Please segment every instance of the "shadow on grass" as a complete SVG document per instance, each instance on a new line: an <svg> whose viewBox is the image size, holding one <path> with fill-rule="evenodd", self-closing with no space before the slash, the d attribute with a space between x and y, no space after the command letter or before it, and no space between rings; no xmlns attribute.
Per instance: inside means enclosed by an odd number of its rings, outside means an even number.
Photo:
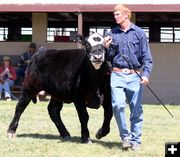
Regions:
<svg viewBox="0 0 180 157"><path fill-rule="evenodd" d="M80 137L76 136L71 137L70 139L66 140L57 135L45 134L41 134L35 133L37 134L20 134L16 135L16 137L21 138L32 138L52 140L60 140L60 142L70 142L75 143L79 144L77 143L81 144L80 139ZM108 148L121 147L122 145L122 143L118 142L113 142L98 140L94 140L93 138L92 143L94 143L104 146Z"/></svg>
<svg viewBox="0 0 180 157"><path fill-rule="evenodd" d="M96 140L92 140L93 143L96 143L103 146L111 149L112 148L119 147L117 148L122 148L122 143L120 142L115 142L111 141L113 142L108 141Z"/></svg>
<svg viewBox="0 0 180 157"><path fill-rule="evenodd" d="M45 134L40 134L37 133L33 134L20 134L16 135L16 137L21 138L33 138L42 139L55 140L59 140L60 138L61 137L57 135Z"/></svg>

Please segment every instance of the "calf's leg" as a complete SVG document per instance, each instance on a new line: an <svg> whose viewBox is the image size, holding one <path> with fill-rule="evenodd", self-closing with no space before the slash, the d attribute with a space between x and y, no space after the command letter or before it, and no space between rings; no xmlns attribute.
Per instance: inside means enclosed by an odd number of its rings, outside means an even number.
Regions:
<svg viewBox="0 0 180 157"><path fill-rule="evenodd" d="M108 94L104 96L104 100L102 105L104 110L104 118L103 123L101 128L97 131L96 136L97 139L100 139L105 136L110 132L110 124L113 114L111 102L111 98L110 91Z"/></svg>
<svg viewBox="0 0 180 157"><path fill-rule="evenodd" d="M15 135L16 129L17 129L20 118L25 109L28 105L32 98L32 97L27 94L23 93L23 95L21 95L16 106L15 113L13 118L11 122L7 131L7 135L9 138L13 138Z"/></svg>
<svg viewBox="0 0 180 157"><path fill-rule="evenodd" d="M91 144L92 143L89 136L89 131L87 126L89 118L89 117L85 104L78 102L74 102L78 115L81 125L81 143Z"/></svg>
<svg viewBox="0 0 180 157"><path fill-rule="evenodd" d="M63 102L61 101L56 100L58 99L53 99L53 97L52 97L48 106L48 109L49 115L52 121L53 121L57 128L59 132L61 137L64 139L69 139L70 137L70 135L62 121L60 114L60 112L63 106Z"/></svg>

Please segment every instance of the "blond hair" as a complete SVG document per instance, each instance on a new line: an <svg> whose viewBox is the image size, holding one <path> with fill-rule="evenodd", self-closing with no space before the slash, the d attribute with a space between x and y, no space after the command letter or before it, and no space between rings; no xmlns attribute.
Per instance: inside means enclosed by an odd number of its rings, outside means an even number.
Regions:
<svg viewBox="0 0 180 157"><path fill-rule="evenodd" d="M122 4L118 4L114 6L114 12L119 11L125 14L127 14L128 18L131 19L131 10L129 8Z"/></svg>

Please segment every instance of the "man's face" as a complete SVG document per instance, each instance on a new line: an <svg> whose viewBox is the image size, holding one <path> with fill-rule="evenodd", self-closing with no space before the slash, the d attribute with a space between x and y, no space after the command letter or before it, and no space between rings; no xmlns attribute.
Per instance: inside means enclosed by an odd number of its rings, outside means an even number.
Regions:
<svg viewBox="0 0 180 157"><path fill-rule="evenodd" d="M10 61L4 61L5 68L6 67L8 67L10 63Z"/></svg>
<svg viewBox="0 0 180 157"><path fill-rule="evenodd" d="M30 52L35 53L35 48L29 48L29 50Z"/></svg>
<svg viewBox="0 0 180 157"><path fill-rule="evenodd" d="M114 13L114 17L117 24L121 24L127 19L127 15L120 11L115 11Z"/></svg>

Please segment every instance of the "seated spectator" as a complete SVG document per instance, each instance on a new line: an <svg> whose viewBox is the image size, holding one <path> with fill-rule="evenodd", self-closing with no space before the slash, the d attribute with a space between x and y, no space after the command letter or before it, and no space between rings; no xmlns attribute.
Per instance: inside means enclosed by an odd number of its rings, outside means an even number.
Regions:
<svg viewBox="0 0 180 157"><path fill-rule="evenodd" d="M29 46L29 50L27 52L23 53L18 63L18 67L16 72L17 76L17 79L16 84L20 84L24 78L26 69L28 66L31 60L32 55L35 54L36 50L36 45L35 43L31 43Z"/></svg>
<svg viewBox="0 0 180 157"><path fill-rule="evenodd" d="M18 63L18 68L16 72L17 76L17 79L16 84L22 84L20 83L24 80L25 74L25 72L31 61L31 57L36 53L36 45L35 43L31 43L29 46L29 51L26 52L22 54L22 55ZM38 102L40 100L39 98L40 96L44 96L46 95L45 91L40 91L38 95L37 94L37 98ZM45 51L48 49L46 48L42 46L41 46L38 51Z"/></svg>
<svg viewBox="0 0 180 157"><path fill-rule="evenodd" d="M8 101L12 100L11 99L11 93L10 88L14 86L14 81L16 80L17 76L16 77L16 72L13 66L11 66L11 64L10 57L8 56L4 56L3 59L3 64L4 65L0 66L0 99L1 97L2 92L4 89L5 99Z"/></svg>

